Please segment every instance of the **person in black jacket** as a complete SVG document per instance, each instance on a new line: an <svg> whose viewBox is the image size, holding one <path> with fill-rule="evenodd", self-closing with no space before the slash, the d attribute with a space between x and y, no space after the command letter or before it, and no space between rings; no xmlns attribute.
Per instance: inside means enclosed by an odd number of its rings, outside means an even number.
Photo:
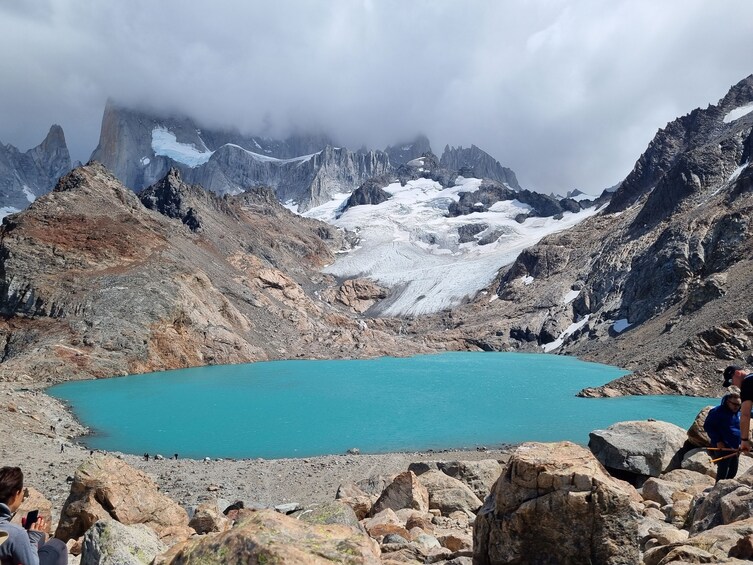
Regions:
<svg viewBox="0 0 753 565"><path fill-rule="evenodd" d="M739 394L735 392L730 392L723 397L720 404L710 410L703 425L704 429L709 436L712 447L734 449L738 449L741 443L740 426L740 417L741 399ZM725 458L717 462L717 469L716 482L721 480L734 478L738 471L739 453L735 453L733 456ZM715 457L730 456L733 452L719 451L714 453Z"/></svg>

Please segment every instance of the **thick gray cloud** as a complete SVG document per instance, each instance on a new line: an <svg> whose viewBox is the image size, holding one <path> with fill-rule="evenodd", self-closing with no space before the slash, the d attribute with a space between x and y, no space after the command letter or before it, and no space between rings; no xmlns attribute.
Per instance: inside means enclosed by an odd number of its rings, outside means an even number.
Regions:
<svg viewBox="0 0 753 565"><path fill-rule="evenodd" d="M0 0L0 81L0 141L26 149L39 143L52 123L62 124L74 159L87 160L98 140L101 115L107 97L165 112L187 113L206 126L235 126L247 132L283 135L293 130L324 130L348 146L384 147L424 132L439 155L445 144L470 146L473 142L516 171L523 186L549 192L580 188L593 193L624 178L658 129L677 116L719 100L730 86L751 73L753 1L710 2L705 0L524 0L500 2L492 0L395 0L259 1L131 0L123 2L92 0Z"/></svg>

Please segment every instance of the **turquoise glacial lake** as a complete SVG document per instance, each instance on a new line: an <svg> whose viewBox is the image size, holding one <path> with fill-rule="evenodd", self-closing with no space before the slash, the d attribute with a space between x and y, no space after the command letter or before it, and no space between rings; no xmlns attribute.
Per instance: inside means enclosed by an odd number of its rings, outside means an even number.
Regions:
<svg viewBox="0 0 753 565"><path fill-rule="evenodd" d="M67 402L80 420L94 432L82 440L92 449L115 450L133 454L158 453L169 456L177 452L181 457L280 458L342 453L356 447L363 453L500 446L507 443L568 440L587 445L589 432L623 420L660 419L688 428L702 406L717 402L702 398L659 396L600 399L577 398L575 394L584 387L601 385L627 372L619 368L580 361L573 357L539 354L458 352L405 358L382 358L370 360L291 360L227 366L212 366L92 381L69 382L48 389L49 394Z"/></svg>

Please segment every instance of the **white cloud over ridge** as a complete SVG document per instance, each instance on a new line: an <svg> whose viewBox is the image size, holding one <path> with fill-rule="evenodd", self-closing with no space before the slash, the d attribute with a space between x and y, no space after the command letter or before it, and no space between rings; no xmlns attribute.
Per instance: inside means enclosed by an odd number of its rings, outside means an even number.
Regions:
<svg viewBox="0 0 753 565"><path fill-rule="evenodd" d="M26 149L40 142L52 123L62 124L74 159L86 160L96 145L104 102L109 95L127 104L189 114L205 126L236 126L247 132L283 135L294 129L325 130L342 143L355 148L364 143L378 149L425 132L438 154L445 144L480 146L517 173L522 186L548 192L579 188L593 193L622 179L659 128L696 107L717 102L731 85L751 73L753 4L749 1L650 0L415 1L231 1L203 2L184 0L101 2L94 0L51 0L35 2L0 1L0 73L4 90L0 105L0 141Z"/></svg>

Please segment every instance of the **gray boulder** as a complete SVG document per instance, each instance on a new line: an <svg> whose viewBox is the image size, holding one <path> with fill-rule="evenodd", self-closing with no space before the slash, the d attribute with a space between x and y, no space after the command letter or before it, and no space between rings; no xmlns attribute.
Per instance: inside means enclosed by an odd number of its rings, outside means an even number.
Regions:
<svg viewBox="0 0 753 565"><path fill-rule="evenodd" d="M166 550L167 546L161 542L156 533L144 524L125 525L113 520L99 520L85 533L82 548L81 565L145 565L151 563L155 557Z"/></svg>
<svg viewBox="0 0 753 565"><path fill-rule="evenodd" d="M595 430L589 434L589 449L603 465L609 469L628 472L635 475L657 477L661 474L679 466L681 459L678 455L686 439L686 431L674 424L658 421L627 421L614 424L605 430Z"/></svg>
<svg viewBox="0 0 753 565"><path fill-rule="evenodd" d="M661 505L673 504L674 498L678 492L688 493L694 495L714 485L714 479L705 474L700 473L684 469L676 469L665 474L660 477L650 477L644 484L641 490L644 499L656 501Z"/></svg>
<svg viewBox="0 0 753 565"><path fill-rule="evenodd" d="M351 527L357 529L362 529L357 516L353 509L347 504L341 501L336 500L310 507L297 515L298 519L311 524L325 525L332 524L339 524Z"/></svg>
<svg viewBox="0 0 753 565"><path fill-rule="evenodd" d="M495 482L499 477L503 469L502 465L496 459L484 459L486 460L470 461L438 462L439 470L448 475L463 482L474 492L476 496L482 500L488 495Z"/></svg>
<svg viewBox="0 0 753 565"><path fill-rule="evenodd" d="M431 470L418 476L418 480L428 491L430 509L439 509L444 517L455 511L475 513L483 504L482 500L477 497L469 487L459 480L451 477L440 471Z"/></svg>
<svg viewBox="0 0 753 565"><path fill-rule="evenodd" d="M696 498L688 518L688 528L691 535L722 525L751 516L751 501L753 490L750 486L743 485L732 479L720 481L707 493ZM749 516L744 516L741 507L745 507Z"/></svg>

